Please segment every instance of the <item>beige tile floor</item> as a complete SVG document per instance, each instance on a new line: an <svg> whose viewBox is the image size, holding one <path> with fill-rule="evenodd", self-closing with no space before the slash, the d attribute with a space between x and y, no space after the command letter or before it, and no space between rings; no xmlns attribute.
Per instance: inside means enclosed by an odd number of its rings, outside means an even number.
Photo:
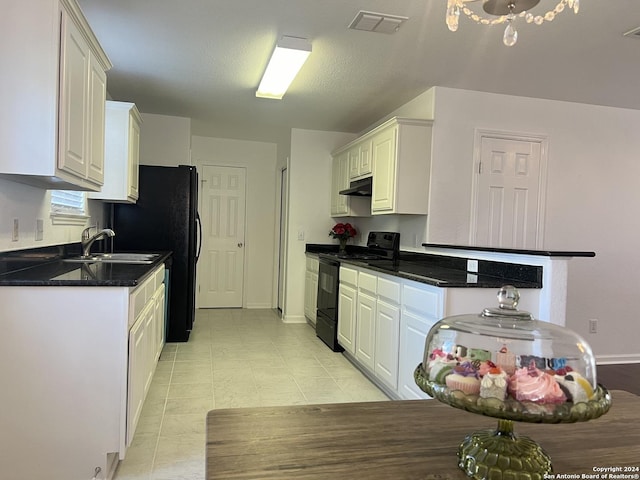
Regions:
<svg viewBox="0 0 640 480"><path fill-rule="evenodd" d="M205 468L205 416L210 409L263 406L388 400L388 398L341 355L333 352L316 337L313 329L307 324L284 324L274 310L197 310L195 324L189 342L165 345L141 415L134 439L116 473L116 480L203 480Z"/></svg>

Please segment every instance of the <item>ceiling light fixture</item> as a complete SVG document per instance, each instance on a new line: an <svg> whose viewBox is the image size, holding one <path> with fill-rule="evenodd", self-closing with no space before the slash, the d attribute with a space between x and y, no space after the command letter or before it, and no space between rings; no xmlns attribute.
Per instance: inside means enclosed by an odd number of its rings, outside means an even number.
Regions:
<svg viewBox="0 0 640 480"><path fill-rule="evenodd" d="M307 39L297 37L283 36L278 42L273 52L259 86L255 97L275 99L282 99L285 93L303 65L311 52L311 44Z"/></svg>
<svg viewBox="0 0 640 480"><path fill-rule="evenodd" d="M483 10L490 15L497 16L497 18L487 18L479 15L469 8L467 4L476 0L447 0L446 24L450 30L455 32L458 28L458 23L461 12L473 21L483 25L507 24L503 37L503 43L507 46L513 46L517 42L518 34L513 23L517 17L523 17L526 23L540 25L545 21L550 22L567 7L571 9L577 14L579 10L580 0L560 0L553 9L548 11L543 15L533 15L527 11L539 4L540 0L483 0Z"/></svg>

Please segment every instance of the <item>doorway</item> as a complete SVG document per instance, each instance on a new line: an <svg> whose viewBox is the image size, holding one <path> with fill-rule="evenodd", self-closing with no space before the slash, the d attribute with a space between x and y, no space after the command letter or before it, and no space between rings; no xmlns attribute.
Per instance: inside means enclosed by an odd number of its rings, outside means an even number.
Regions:
<svg viewBox="0 0 640 480"><path fill-rule="evenodd" d="M473 176L470 239L471 245L501 248L538 249L543 247L546 188L547 152L547 140L545 136L515 134L483 130L476 130L474 154L474 165L475 171Z"/></svg>
<svg viewBox="0 0 640 480"><path fill-rule="evenodd" d="M286 234L287 230L288 194L288 172L286 167L281 169L280 184L280 215L279 248L278 271L278 281L277 308L281 315L284 311L284 307L286 267L286 244L287 238Z"/></svg>
<svg viewBox="0 0 640 480"><path fill-rule="evenodd" d="M204 165L201 174L201 187L200 191L202 226L203 231L201 256L198 265L198 304L200 308L226 308L243 307L243 301L245 244L246 169L242 167L231 167Z"/></svg>

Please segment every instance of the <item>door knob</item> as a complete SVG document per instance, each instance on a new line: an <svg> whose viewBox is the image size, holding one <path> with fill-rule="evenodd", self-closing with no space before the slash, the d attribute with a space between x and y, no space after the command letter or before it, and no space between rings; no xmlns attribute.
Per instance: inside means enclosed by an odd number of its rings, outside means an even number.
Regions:
<svg viewBox="0 0 640 480"><path fill-rule="evenodd" d="M240 248L244 247L243 246L243 243L241 242L240 242L236 245Z"/></svg>

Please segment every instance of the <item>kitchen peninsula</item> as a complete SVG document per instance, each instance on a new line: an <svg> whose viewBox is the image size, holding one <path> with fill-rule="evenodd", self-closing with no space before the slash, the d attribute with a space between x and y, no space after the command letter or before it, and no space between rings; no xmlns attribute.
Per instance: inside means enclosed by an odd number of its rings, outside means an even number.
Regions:
<svg viewBox="0 0 640 480"><path fill-rule="evenodd" d="M348 246L346 256L338 255L337 245L307 244L307 290L305 311L309 320L313 322L313 286L320 283L313 266L326 257L339 262L339 287L337 329L337 342L344 350L344 355L392 399L424 399L427 395L414 385L413 374L416 365L422 361L426 337L432 325L445 316L483 312L484 308L497 306L496 292L504 285L512 285L518 288L520 295L519 309L530 312L535 318L560 325L565 325L568 262L573 257L594 257L594 252L540 251L458 247L445 245L424 245L425 252L400 251L394 259L361 259L362 246Z"/></svg>

